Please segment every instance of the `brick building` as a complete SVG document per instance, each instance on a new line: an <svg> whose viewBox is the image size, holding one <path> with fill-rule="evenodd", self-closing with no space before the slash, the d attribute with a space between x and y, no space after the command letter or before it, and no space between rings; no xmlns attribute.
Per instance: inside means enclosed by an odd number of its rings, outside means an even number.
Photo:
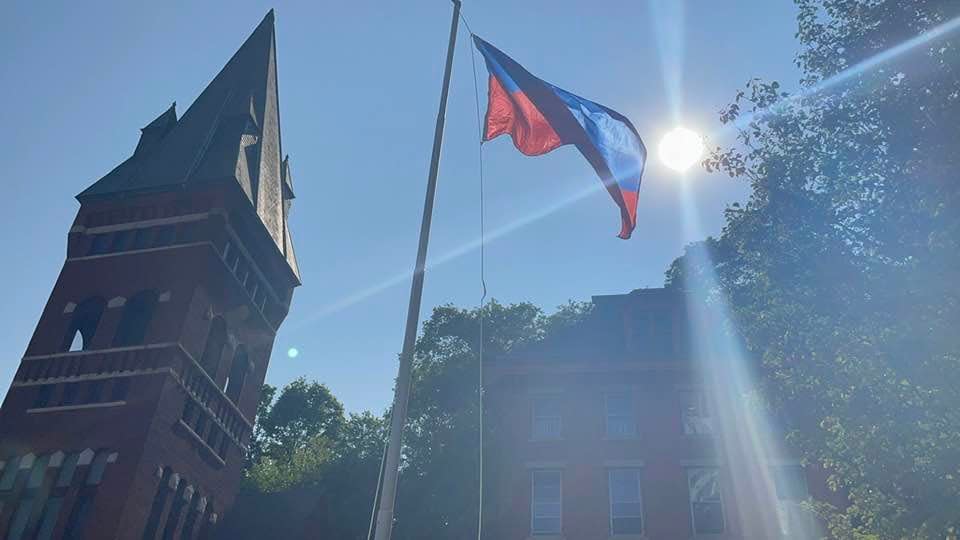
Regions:
<svg viewBox="0 0 960 540"><path fill-rule="evenodd" d="M691 338L696 323L686 294L664 289L645 289L622 295L594 297L594 313L581 324L537 346L489 362L485 368L486 416L490 432L486 450L485 539L520 540L528 537L585 540L612 538L662 540L699 538L728 539L812 538L818 525L799 506L808 495L829 499L821 472L805 469L783 448L782 434L767 434L780 442L759 453L750 448L752 439L741 432L725 438L724 429L735 430L723 417L730 408L717 405L720 397L712 390Z"/></svg>
<svg viewBox="0 0 960 540"><path fill-rule="evenodd" d="M173 106L144 127L133 155L77 196L81 206L68 234L66 260L0 410L0 535L7 539L189 539L206 537L234 498L275 333L286 316L299 275L287 222L293 195L289 163L281 151L273 15L271 11L180 119Z"/></svg>

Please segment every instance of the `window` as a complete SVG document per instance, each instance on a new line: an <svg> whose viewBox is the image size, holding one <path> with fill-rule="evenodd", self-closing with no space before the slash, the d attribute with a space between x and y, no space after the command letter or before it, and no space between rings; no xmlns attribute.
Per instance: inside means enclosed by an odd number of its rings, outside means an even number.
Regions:
<svg viewBox="0 0 960 540"><path fill-rule="evenodd" d="M206 437L205 441L208 447L209 447L215 451L218 447L220 438L222 435L222 431L217 427L212 425Z"/></svg>
<svg viewBox="0 0 960 540"><path fill-rule="evenodd" d="M126 399L129 389L130 383L130 379L126 377L113 379L110 398L111 401L123 401Z"/></svg>
<svg viewBox="0 0 960 540"><path fill-rule="evenodd" d="M43 511L39 528L36 536L36 540L51 540L53 531L56 524L63 501L63 497L51 497L46 504Z"/></svg>
<svg viewBox="0 0 960 540"><path fill-rule="evenodd" d="M188 397L185 403L184 409L181 418L182 421L188 425L192 423L194 415L196 414L196 407L192 399Z"/></svg>
<svg viewBox="0 0 960 540"><path fill-rule="evenodd" d="M218 456L225 461L227 457L227 451L229 447L228 442L229 444L229 439L225 434L220 440L218 445L216 449Z"/></svg>
<svg viewBox="0 0 960 540"><path fill-rule="evenodd" d="M537 439L560 439L562 427L561 402L559 394L541 394L539 395L534 395L532 401L532 438Z"/></svg>
<svg viewBox="0 0 960 540"><path fill-rule="evenodd" d="M199 230L199 224L195 221L193 222L184 223L177 227L176 236L176 241L179 243L186 243L195 241L197 239Z"/></svg>
<svg viewBox="0 0 960 540"><path fill-rule="evenodd" d="M777 506L777 516L781 534L787 537L795 536L803 538L813 536L813 523L809 515L800 504L808 497L808 489L803 468L799 465L773 466L771 472L778 501Z"/></svg>
<svg viewBox="0 0 960 540"><path fill-rule="evenodd" d="M608 471L609 487L610 521L610 528L611 534L643 534L641 486L641 469L613 469Z"/></svg>
<svg viewBox="0 0 960 540"><path fill-rule="evenodd" d="M113 237L110 248L110 252L118 252L126 250L130 242L132 232L129 230L121 230L116 232Z"/></svg>
<svg viewBox="0 0 960 540"><path fill-rule="evenodd" d="M193 430L195 434L202 438L206 432L207 419L205 414L201 412L202 413L198 414L194 425Z"/></svg>
<svg viewBox="0 0 960 540"><path fill-rule="evenodd" d="M51 398L54 385L43 385L38 387L36 395L33 403L32 408L42 408L47 407Z"/></svg>
<svg viewBox="0 0 960 540"><path fill-rule="evenodd" d="M137 228L134 234L133 244L132 249L144 249L150 246L154 230L151 228Z"/></svg>
<svg viewBox="0 0 960 540"><path fill-rule="evenodd" d="M558 470L534 470L532 474L532 513L531 528L532 534L560 534L562 521L562 472Z"/></svg>
<svg viewBox="0 0 960 540"><path fill-rule="evenodd" d="M682 403L681 417L683 426L684 433L690 435L711 435L714 431L713 420L710 413L706 397L703 392L697 391L685 391L681 393Z"/></svg>
<svg viewBox="0 0 960 540"><path fill-rule="evenodd" d="M78 402L79 390L82 383L68 383L64 385L60 401L60 406L67 406L76 405Z"/></svg>
<svg viewBox="0 0 960 540"><path fill-rule="evenodd" d="M76 470L80 455L80 452L73 452L66 457L61 467L56 483L56 488L68 488L72 483L74 474Z"/></svg>
<svg viewBox="0 0 960 540"><path fill-rule="evenodd" d="M175 235L175 225L165 225L156 228L154 238L152 243L154 247L161 247L169 245L173 242Z"/></svg>
<svg viewBox="0 0 960 540"><path fill-rule="evenodd" d="M46 473L48 463L50 459L50 455L45 455L37 459L36 459L30 473L26 486L27 490L34 490L40 487L43 483Z"/></svg>
<svg viewBox="0 0 960 540"><path fill-rule="evenodd" d="M99 485L101 483L109 457L109 452L106 450L101 450L96 455L90 467L86 480L86 485L91 486Z"/></svg>
<svg viewBox="0 0 960 540"><path fill-rule="evenodd" d="M107 253L110 248L111 240L109 234L97 234L92 237L89 255L94 255Z"/></svg>
<svg viewBox="0 0 960 540"><path fill-rule="evenodd" d="M92 341L106 305L105 301L99 297L92 297L84 300L74 310L68 329L61 346L60 352L86 350L91 348Z"/></svg>
<svg viewBox="0 0 960 540"><path fill-rule="evenodd" d="M64 531L64 540L82 540L85 536L85 528L91 514L94 497L96 492L93 488L85 487L80 490L78 494L72 510L68 518Z"/></svg>
<svg viewBox="0 0 960 540"><path fill-rule="evenodd" d="M85 383L85 394L81 402L87 404L100 402L105 384L104 380L98 379Z"/></svg>
<svg viewBox="0 0 960 540"><path fill-rule="evenodd" d="M196 528L196 524L201 515L198 502L197 504L191 504L189 511L182 530L182 538L186 539L190 539L194 538L193 533ZM195 493L192 500L197 501L201 498L199 493Z"/></svg>
<svg viewBox="0 0 960 540"><path fill-rule="evenodd" d="M16 480L20 462L20 457L16 456L8 459L4 468L2 476L0 476L0 491L6 491L12 489Z"/></svg>
<svg viewBox="0 0 960 540"><path fill-rule="evenodd" d="M200 516L201 522L199 533L197 536L198 539L205 540L212 538L212 530L215 524L211 520L212 516L214 513L214 503L212 498L208 498L207 504L202 515Z"/></svg>
<svg viewBox="0 0 960 540"><path fill-rule="evenodd" d="M113 342L113 346L127 346L143 344L148 328L153 316L157 302L157 294L153 291L140 291L127 301Z"/></svg>
<svg viewBox="0 0 960 540"><path fill-rule="evenodd" d="M7 536L7 540L21 540L24 536L34 503L35 498L32 494L21 500L11 521L9 528L9 532Z"/></svg>
<svg viewBox="0 0 960 540"><path fill-rule="evenodd" d="M162 514L165 509L168 496L171 490L169 486L170 477L172 472L169 467L164 467L153 501L148 519L142 536L143 540L155 540L156 534Z"/></svg>
<svg viewBox="0 0 960 540"><path fill-rule="evenodd" d="M721 493L720 489L719 468L713 467L699 467L687 469L691 517L694 534L715 534L724 532L725 526Z"/></svg>
<svg viewBox="0 0 960 540"><path fill-rule="evenodd" d="M222 317L217 316L212 320L210 329L207 339L200 361L201 366L211 378L215 378L226 341L226 324Z"/></svg>
<svg viewBox="0 0 960 540"><path fill-rule="evenodd" d="M183 509L186 502L184 499L184 491L188 483L181 479L174 494L174 498L161 536L162 540L172 540L179 524Z"/></svg>
<svg viewBox="0 0 960 540"><path fill-rule="evenodd" d="M237 348L233 361L229 377L225 387L226 394L230 400L237 404L243 388L244 381L249 367L249 361L246 347L242 345Z"/></svg>
<svg viewBox="0 0 960 540"><path fill-rule="evenodd" d="M650 349L653 357L659 359L666 359L673 355L674 351L674 340L672 314L669 310L651 317L652 325L651 330L653 335L650 344Z"/></svg>
<svg viewBox="0 0 960 540"><path fill-rule="evenodd" d="M635 437L637 433L632 401L631 396L627 391L623 393L609 394L605 397L606 407L606 436L609 438L630 438Z"/></svg>

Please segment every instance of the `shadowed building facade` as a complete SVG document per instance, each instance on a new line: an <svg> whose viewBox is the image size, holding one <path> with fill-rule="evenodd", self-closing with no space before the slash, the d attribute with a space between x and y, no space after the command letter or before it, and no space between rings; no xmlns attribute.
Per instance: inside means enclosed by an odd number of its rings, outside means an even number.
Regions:
<svg viewBox="0 0 960 540"><path fill-rule="evenodd" d="M761 457L729 439L754 443L740 433L723 433L734 426L723 420L730 406L719 406L726 381L701 368L706 361L722 364L723 358L699 358L691 338L697 326L688 294L668 289L642 289L628 294L593 297L594 310L584 321L539 344L485 364L485 419L490 432L485 449L486 482L484 538L507 540L534 538L574 540L623 539L644 540L817 538L817 523L800 508L807 496L836 500L826 489L822 471L804 469L784 446L782 433L765 433L767 449ZM765 500L757 486L765 482L769 493Z"/></svg>
<svg viewBox="0 0 960 540"><path fill-rule="evenodd" d="M77 196L81 206L68 235L66 260L0 410L0 535L7 539L187 539L207 537L234 498L275 333L286 316L299 275L287 222L293 195L289 161L282 155L278 106L274 19L271 11L180 119L173 105L144 128L133 155Z"/></svg>

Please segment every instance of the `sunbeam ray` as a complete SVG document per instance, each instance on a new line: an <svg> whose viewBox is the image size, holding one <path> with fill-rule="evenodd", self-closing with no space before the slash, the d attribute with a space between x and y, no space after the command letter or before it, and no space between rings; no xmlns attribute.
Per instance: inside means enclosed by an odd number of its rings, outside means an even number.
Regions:
<svg viewBox="0 0 960 540"><path fill-rule="evenodd" d="M671 0L655 0L649 3L653 34L655 37L665 93L674 123L678 123L682 121L683 99L683 72L685 64L685 10L684 3Z"/></svg>
<svg viewBox="0 0 960 540"><path fill-rule="evenodd" d="M692 342L700 377L717 413L719 435L716 451L725 459L740 523L757 529L743 532L745 538L774 538L780 536L779 505L771 468L789 458L782 444L782 429L773 422L762 405L752 398L758 390L754 360L750 358L740 341L728 302L719 285L712 261L705 250L688 250L688 264L701 270L700 282L688 296L688 310L693 330ZM688 183L681 182L684 233L687 238L704 238L705 234L696 211L696 201ZM811 522L797 525L805 528L797 538L816 538L820 536L815 524Z"/></svg>
<svg viewBox="0 0 960 540"><path fill-rule="evenodd" d="M950 20L872 56L829 77L813 85L803 88L770 107L757 111L741 115L736 121L725 127L721 131L747 126L752 122L759 121L769 115L775 114L784 108L792 104L814 96L839 85L895 59L921 46L932 42L960 28L960 17L956 17Z"/></svg>
<svg viewBox="0 0 960 540"><path fill-rule="evenodd" d="M298 331L323 318L353 306L383 291L408 282L412 276L411 270L397 273L368 287L352 293L324 306L291 325L291 330ZM605 191L602 184L593 181L585 183L589 186L487 233L485 240L487 244L540 220L564 208L600 191ZM429 258L427 262L428 271L479 249L482 238L477 237L438 256Z"/></svg>

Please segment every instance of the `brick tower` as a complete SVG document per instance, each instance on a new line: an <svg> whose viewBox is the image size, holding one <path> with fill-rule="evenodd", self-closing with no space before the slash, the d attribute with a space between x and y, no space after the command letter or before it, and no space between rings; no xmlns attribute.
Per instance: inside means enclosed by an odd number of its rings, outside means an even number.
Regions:
<svg viewBox="0 0 960 540"><path fill-rule="evenodd" d="M144 128L133 155L76 197L82 205L68 234L67 257L0 411L0 539L189 539L206 537L234 498L276 330L286 316L299 275L287 222L293 195L289 161L282 157L277 90L274 19L271 11L180 119L172 106Z"/></svg>

